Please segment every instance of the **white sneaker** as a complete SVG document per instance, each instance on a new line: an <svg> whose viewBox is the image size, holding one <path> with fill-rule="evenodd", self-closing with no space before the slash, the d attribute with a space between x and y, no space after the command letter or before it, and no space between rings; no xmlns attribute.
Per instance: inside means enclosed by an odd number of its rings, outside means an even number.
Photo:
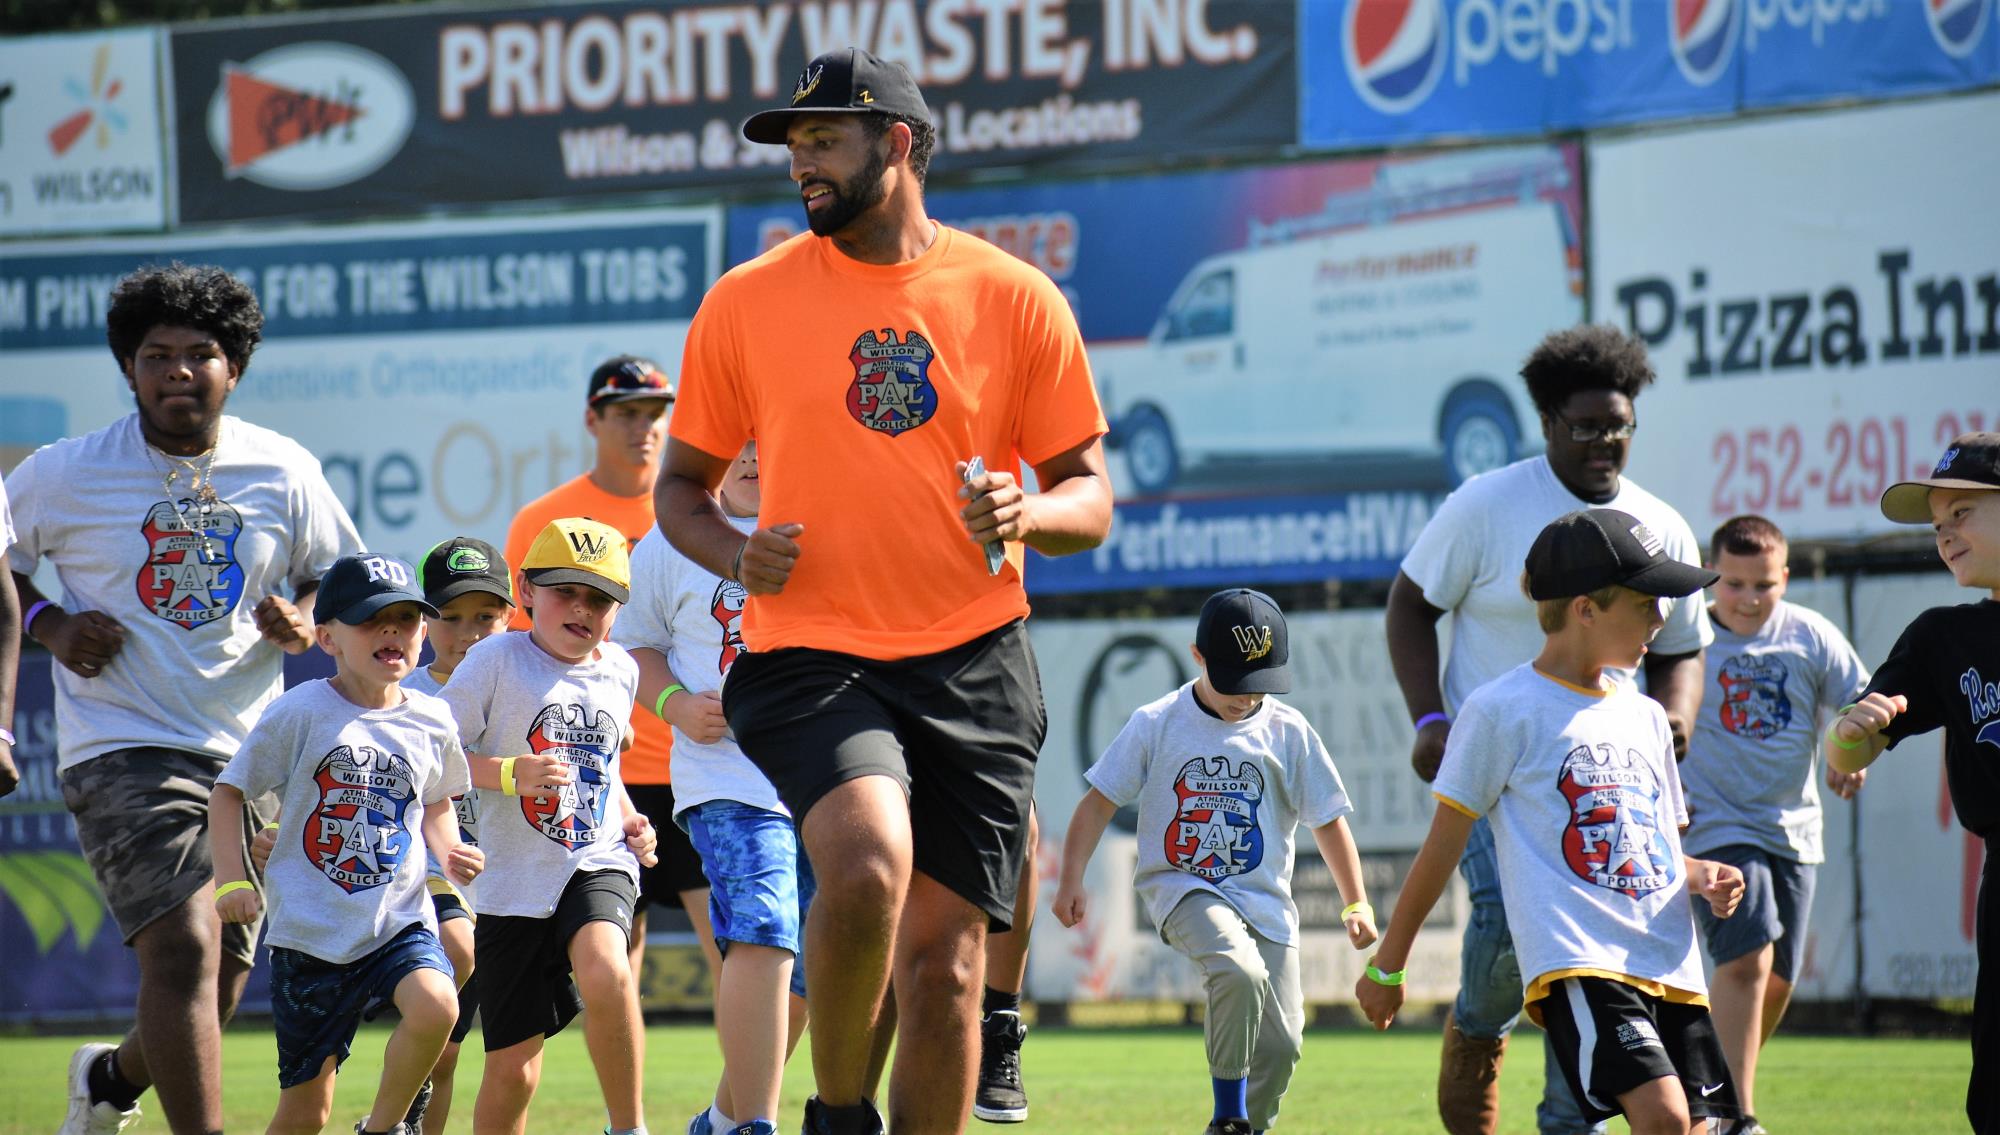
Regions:
<svg viewBox="0 0 2000 1135"><path fill-rule="evenodd" d="M87 1043L80 1046L73 1055L69 1067L69 1097L67 1115L57 1135L116 1135L138 1120L140 1110L136 1102L130 1110L121 1111L109 1102L92 1102L88 1081L90 1068L100 1056L115 1049L115 1045L100 1043Z"/></svg>

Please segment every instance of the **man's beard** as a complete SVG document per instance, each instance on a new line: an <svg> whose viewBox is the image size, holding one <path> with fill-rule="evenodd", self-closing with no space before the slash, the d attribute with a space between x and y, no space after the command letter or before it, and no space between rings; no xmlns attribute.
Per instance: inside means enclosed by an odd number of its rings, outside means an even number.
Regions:
<svg viewBox="0 0 2000 1135"><path fill-rule="evenodd" d="M886 196L882 178L886 168L886 156L871 146L867 161L859 173L844 184L833 186L833 204L816 211L807 209L807 219L810 230L817 236L831 236L845 228L864 212L880 203Z"/></svg>

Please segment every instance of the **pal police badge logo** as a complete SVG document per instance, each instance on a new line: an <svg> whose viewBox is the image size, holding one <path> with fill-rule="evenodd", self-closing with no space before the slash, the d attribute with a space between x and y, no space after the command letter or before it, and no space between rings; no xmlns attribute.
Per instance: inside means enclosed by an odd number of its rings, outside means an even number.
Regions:
<svg viewBox="0 0 2000 1135"><path fill-rule="evenodd" d="M1717 679L1725 696L1720 711L1720 721L1729 733L1759 740L1767 739L1783 731L1791 723L1793 711L1785 690L1786 672L1783 662L1775 657L1744 654L1731 657L1722 666Z"/></svg>
<svg viewBox="0 0 2000 1135"><path fill-rule="evenodd" d="M416 798L415 775L405 757L365 745L354 747L342 745L329 752L321 761L313 777L320 798L302 832L305 856L332 882L350 894L383 885L394 878L413 840L403 821Z"/></svg>
<svg viewBox="0 0 2000 1135"><path fill-rule="evenodd" d="M530 728L527 739L532 753L555 757L570 765L573 779L556 794L544 796L525 794L520 797L522 812L529 824L546 837L570 850L592 843L604 823L606 794L610 786L610 765L621 739L620 725L608 713L576 704L544 706Z"/></svg>
<svg viewBox="0 0 2000 1135"><path fill-rule="evenodd" d="M1665 789L1656 770L1637 752L1602 743L1595 746L1578 746L1565 755L1559 779L1560 789L1571 806L1571 821L1563 835L1563 853L1569 868L1583 881L1636 899L1674 885L1678 870L1660 825L1671 820L1661 814L1667 806Z"/></svg>
<svg viewBox="0 0 2000 1135"><path fill-rule="evenodd" d="M1174 867L1212 882L1257 870L1264 856L1264 839L1258 821L1258 809L1266 789L1260 769L1248 760L1233 768L1227 756L1191 759L1182 767L1174 785L1177 801L1176 814L1168 823L1164 838L1166 860Z"/></svg>
<svg viewBox="0 0 2000 1135"><path fill-rule="evenodd" d="M149 508L141 528L147 543L147 559L135 579L138 598L146 611L189 632L214 621L226 619L241 601L245 590L244 571L234 552L242 527L241 516L225 502L217 502L205 513L190 500L182 500L178 511L172 502L158 501Z"/></svg>
<svg viewBox="0 0 2000 1135"><path fill-rule="evenodd" d="M725 675L734 662L746 649L742 635L742 618L748 594L742 584L731 580L721 579L712 596L710 612L719 625L722 633L721 647L718 663L718 672Z"/></svg>
<svg viewBox="0 0 2000 1135"><path fill-rule="evenodd" d="M883 328L878 336L874 330L863 331L854 343L849 359L855 370L855 379L846 392L847 411L865 428L895 437L921 426L935 415L939 395L927 372L937 352L918 331L909 330L899 342L894 328Z"/></svg>

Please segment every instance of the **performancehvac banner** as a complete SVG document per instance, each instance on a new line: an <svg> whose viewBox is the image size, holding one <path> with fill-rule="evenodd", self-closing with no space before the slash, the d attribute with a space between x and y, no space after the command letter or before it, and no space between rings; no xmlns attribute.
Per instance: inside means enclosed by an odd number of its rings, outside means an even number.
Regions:
<svg viewBox="0 0 2000 1135"><path fill-rule="evenodd" d="M939 127L934 169L1056 160L1270 149L1296 142L1295 8L1254 0L1037 0L997 5L951 0L811 0L760 4L591 3L497 11L433 10L406 15L181 26L171 36L182 222L399 213L499 201L582 197L783 178L785 149L746 143L736 129L750 113L785 104L806 61L827 50L856 45L912 69Z"/></svg>
<svg viewBox="0 0 2000 1135"><path fill-rule="evenodd" d="M1734 514L1762 512L1796 537L1849 538L1890 532L1877 503L1889 483L1928 475L1951 438L1962 432L2000 428L2000 234L1986 187L2000 177L2000 154L1966 139L1993 137L2000 96L1980 95L1918 104L1836 112L1603 143L1592 150L1594 316L1630 329L1650 346L1659 381L1637 401L1641 432L1629 470L1636 480L1677 507L1701 535Z"/></svg>
<svg viewBox="0 0 2000 1135"><path fill-rule="evenodd" d="M164 162L157 62L160 36L150 29L0 39L0 236L97 231L158 229L165 226L167 186Z"/></svg>
<svg viewBox="0 0 2000 1135"><path fill-rule="evenodd" d="M1972 88L2000 80L2000 33L1992 32L1992 0L1301 0L1301 142L1310 147L1368 146L1439 137L1528 135L1676 118L1721 116L1750 108Z"/></svg>
<svg viewBox="0 0 2000 1135"><path fill-rule="evenodd" d="M582 424L587 377L602 359L625 352L653 357L673 370L697 302L718 273L720 212L661 209L545 218L267 231L239 237L9 248L0 263L0 369L10 376L0 396L0 468L9 469L35 445L91 431L132 410L131 397L104 340L104 311L110 287L132 268L169 259L222 265L255 288L265 315L264 340L228 404L229 412L292 437L316 455L370 547L416 561L433 543L453 535L473 535L499 546L518 507L588 468L593 451Z"/></svg>
<svg viewBox="0 0 2000 1135"><path fill-rule="evenodd" d="M1348 819L1360 851L1370 899L1383 925L1436 810L1434 798L1408 766L1414 736L1388 661L1379 611L1299 613L1289 618L1293 691L1282 698L1303 712L1327 745L1355 810ZM1136 710L1193 678L1194 618L1152 620L1029 621L1049 717L1048 734L1037 769L1036 796L1040 827L1036 864L1044 907L1054 896L1068 821L1087 787L1083 774ZM1028 995L1039 1000L1169 999L1203 1001L1199 970L1161 941L1131 885L1139 841L1158 842L1165 833L1136 831L1136 813L1128 808L1113 819L1085 875L1091 900L1088 918L1072 930L1043 915L1037 922L1028 978ZM1351 1002L1353 986L1369 956L1350 947L1338 917L1343 903L1307 829L1299 829L1293 887L1302 922L1301 977L1308 1002ZM1455 881L1417 938L1409 966L1411 997L1421 1001L1447 1000L1457 992L1459 943L1467 908L1462 885Z"/></svg>
<svg viewBox="0 0 2000 1135"><path fill-rule="evenodd" d="M1538 422L1516 371L1543 334L1582 318L1580 152L1571 145L1468 150L1410 160L1327 161L1242 170L931 192L926 201L933 217L993 242L1050 274L1078 314L1109 423L1117 512L1108 542L1089 554L1036 561L1026 574L1033 592L1389 577L1440 497L1465 477L1540 450ZM746 261L803 227L799 203L730 210L729 261Z"/></svg>

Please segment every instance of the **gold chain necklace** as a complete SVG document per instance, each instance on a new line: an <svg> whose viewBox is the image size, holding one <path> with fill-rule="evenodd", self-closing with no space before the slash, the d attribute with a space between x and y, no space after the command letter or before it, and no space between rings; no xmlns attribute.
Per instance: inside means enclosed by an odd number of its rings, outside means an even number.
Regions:
<svg viewBox="0 0 2000 1135"><path fill-rule="evenodd" d="M195 534L199 540L201 561L207 565L218 561L210 542L208 532L210 518L220 501L212 481L211 473L217 446L212 445L208 450L194 458L184 458L158 451L149 443L142 442L150 462L160 477L169 507L174 509L184 530ZM177 498L176 485L184 472L188 476L187 496ZM153 455L157 452L176 468L165 468Z"/></svg>

